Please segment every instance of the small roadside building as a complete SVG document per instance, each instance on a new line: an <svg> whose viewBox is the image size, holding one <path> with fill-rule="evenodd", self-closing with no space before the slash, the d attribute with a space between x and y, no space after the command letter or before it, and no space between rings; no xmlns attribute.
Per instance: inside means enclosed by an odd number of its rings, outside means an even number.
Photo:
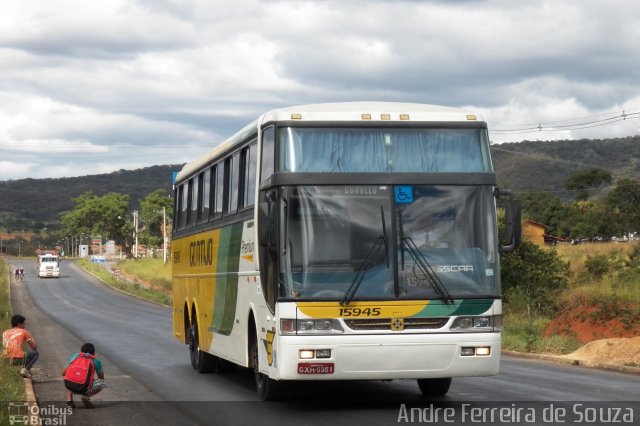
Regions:
<svg viewBox="0 0 640 426"><path fill-rule="evenodd" d="M546 225L540 223L529 219L525 219L523 225L523 235L524 239L533 243L541 247L544 246L544 238Z"/></svg>
<svg viewBox="0 0 640 426"><path fill-rule="evenodd" d="M566 241L565 239L546 234L545 230L548 226L530 219L525 219L523 222L523 235L524 239L542 247L546 244L550 244L553 245L557 243Z"/></svg>

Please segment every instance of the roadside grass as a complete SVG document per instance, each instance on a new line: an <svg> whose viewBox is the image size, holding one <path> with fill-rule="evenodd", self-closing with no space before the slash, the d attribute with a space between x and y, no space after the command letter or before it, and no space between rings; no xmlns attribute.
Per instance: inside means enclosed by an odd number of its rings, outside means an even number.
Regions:
<svg viewBox="0 0 640 426"><path fill-rule="evenodd" d="M595 307L606 316L617 317L622 320L628 319L633 321L640 313L640 268L640 246L635 242L617 243L606 243L582 244L573 246L569 245L563 245L558 248L558 253L571 263L571 275L569 279L569 288L563 293L558 301L559 310L580 309L586 307Z"/></svg>
<svg viewBox="0 0 640 426"><path fill-rule="evenodd" d="M534 352L539 353L544 352L558 354L568 354L580 348L583 345L575 338L556 335L550 336L544 336L544 331L551 320L544 317L530 318L526 314L506 312L503 318L503 328L502 345L503 349L521 352Z"/></svg>
<svg viewBox="0 0 640 426"><path fill-rule="evenodd" d="M160 291L144 287L137 281L132 282L122 277L114 275L105 269L100 265L90 262L84 259L75 261L78 266L90 272L102 280L103 282L112 287L134 296L167 306L172 306L172 299L171 295Z"/></svg>
<svg viewBox="0 0 640 426"><path fill-rule="evenodd" d="M575 245L563 244L556 247L558 255L570 264L568 287L558 296L553 309L557 315L569 312L576 312L589 317L597 324L614 318L631 327L640 316L640 247L637 242L611 243L586 243ZM544 331L553 318L541 316L529 318L525 300L513 292L508 294L510 302L504 304L503 329L503 349L527 352L549 352L559 354L571 353L582 345L577 339L571 336L571 330L567 327L567 336L553 335L544 337ZM587 313L587 308L593 308L592 313Z"/></svg>
<svg viewBox="0 0 640 426"><path fill-rule="evenodd" d="M9 424L6 402L15 401L25 401L25 388L23 380L19 374L19 368L14 366L9 366L5 358L0 358L0 425ZM8 267L4 260L0 260L0 332L11 328L10 319L13 314L9 297L9 282Z"/></svg>
<svg viewBox="0 0 640 426"><path fill-rule="evenodd" d="M172 281L171 276L171 263L164 264L163 259L149 258L141 258L143 259L131 260L126 260L118 263L118 267L127 274L132 275L153 285L166 290L171 290Z"/></svg>
<svg viewBox="0 0 640 426"><path fill-rule="evenodd" d="M621 243L609 242L607 243L583 243L575 245L567 244L561 244L556 246L556 251L564 260L568 260L571 264L572 276L574 280L579 277L584 275L586 271L585 262L588 256L594 256L601 255L608 256L612 253L619 253L627 257L632 250L632 246L636 243Z"/></svg>

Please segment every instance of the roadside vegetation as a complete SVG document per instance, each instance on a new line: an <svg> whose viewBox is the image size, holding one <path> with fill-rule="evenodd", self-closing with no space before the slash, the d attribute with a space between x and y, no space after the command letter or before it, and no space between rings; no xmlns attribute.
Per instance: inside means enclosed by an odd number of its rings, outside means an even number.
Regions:
<svg viewBox="0 0 640 426"><path fill-rule="evenodd" d="M25 389L23 380L19 374L19 368L13 366L9 366L5 358L0 358L0 401L4 403L0 407L0 425L8 424L8 416L6 402L11 401L23 401L25 398ZM9 297L9 278L8 267L4 260L0 260L0 332L11 328L10 319L13 314Z"/></svg>
<svg viewBox="0 0 640 426"><path fill-rule="evenodd" d="M589 341L613 337L630 337L640 334L640 246L636 241L621 243L563 244L553 248L540 248L526 242L515 252L503 256L504 330L503 348L510 350L564 354L570 353Z"/></svg>
<svg viewBox="0 0 640 426"><path fill-rule="evenodd" d="M95 275L108 285L116 289L132 295L138 297L167 306L172 306L172 301L170 287L171 277L163 277L163 283L166 283L165 279L168 279L169 285L163 284L159 287L154 285L150 282L143 279L144 274L140 276L133 274L129 275L120 273L115 273L104 268L100 264L92 263L84 259L76 260L77 265ZM139 270L148 272L152 268L154 264L161 266L163 260L150 258L143 260L124 262L124 264L129 263L135 263L139 262L148 266L140 267Z"/></svg>
<svg viewBox="0 0 640 426"><path fill-rule="evenodd" d="M118 268L123 272L128 275L134 276L143 281L150 284L154 288L160 291L163 290L170 294L171 290L171 263L163 263L162 259L150 258L143 258L136 260L126 260L118 264Z"/></svg>

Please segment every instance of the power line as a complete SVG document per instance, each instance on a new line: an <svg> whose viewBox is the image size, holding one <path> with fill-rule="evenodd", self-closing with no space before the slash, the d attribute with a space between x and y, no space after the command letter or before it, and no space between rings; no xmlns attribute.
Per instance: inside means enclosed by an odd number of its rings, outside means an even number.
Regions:
<svg viewBox="0 0 640 426"><path fill-rule="evenodd" d="M527 124L509 129L492 129L488 132L495 134L522 134L540 132L544 131L549 132L558 131L577 130L603 126L630 119L640 118L640 111L634 111L638 108L634 108L630 110L624 110L616 115L609 116L601 119L584 121L583 118L578 118L556 121L546 122L542 122L535 124ZM564 123L576 120L582 120L577 122L569 124L563 124L551 125L554 123ZM603 115L591 116L591 118L602 116ZM494 127L501 127L499 124Z"/></svg>
<svg viewBox="0 0 640 426"><path fill-rule="evenodd" d="M545 121L544 124L560 123L572 121L579 120L594 118L598 117L611 116L618 113L618 111L612 111L610 112L597 114L584 116L575 117L561 120ZM499 124L495 124L494 127L507 126L517 127L530 126L538 126L539 122L532 122L534 123L517 124L509 123ZM637 112L634 110L640 110L637 106L633 108L625 108L621 114Z"/></svg>

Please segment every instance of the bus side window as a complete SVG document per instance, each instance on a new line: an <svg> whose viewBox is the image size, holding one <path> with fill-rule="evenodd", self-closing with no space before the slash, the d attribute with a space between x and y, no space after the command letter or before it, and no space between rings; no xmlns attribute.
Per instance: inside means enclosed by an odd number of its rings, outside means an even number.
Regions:
<svg viewBox="0 0 640 426"><path fill-rule="evenodd" d="M257 168L256 159L256 155L257 149L255 143L242 151L242 159L243 171L242 180L243 182L242 189L243 198L242 207L248 207L255 205L255 192L256 166Z"/></svg>
<svg viewBox="0 0 640 426"><path fill-rule="evenodd" d="M197 176L189 180L189 203L188 224L191 225L195 224L197 220L198 206L198 178Z"/></svg>
<svg viewBox="0 0 640 426"><path fill-rule="evenodd" d="M239 170L239 153L235 153L225 161L226 175L226 194L225 213L234 213L238 210Z"/></svg>
<svg viewBox="0 0 640 426"><path fill-rule="evenodd" d="M186 183L180 186L180 227L183 228L187 225L187 212L188 196L188 192Z"/></svg>
<svg viewBox="0 0 640 426"><path fill-rule="evenodd" d="M180 187L176 186L175 185L173 193L174 192L173 196L174 196L173 220L174 226L172 230L174 232L180 228L179 212L180 210Z"/></svg>
<svg viewBox="0 0 640 426"><path fill-rule="evenodd" d="M200 201L201 207L199 211L198 221L207 221L209 216L210 204L211 173L211 169L207 168L205 171L200 174L200 187L201 185L200 196L201 200Z"/></svg>
<svg viewBox="0 0 640 426"><path fill-rule="evenodd" d="M275 146L275 128L272 126L263 130L262 137L261 169L260 182L267 180L273 174L274 170Z"/></svg>
<svg viewBox="0 0 640 426"><path fill-rule="evenodd" d="M224 181L224 162L219 162L215 167L215 188L214 201L215 199L214 208L214 217L221 217L223 209Z"/></svg>

